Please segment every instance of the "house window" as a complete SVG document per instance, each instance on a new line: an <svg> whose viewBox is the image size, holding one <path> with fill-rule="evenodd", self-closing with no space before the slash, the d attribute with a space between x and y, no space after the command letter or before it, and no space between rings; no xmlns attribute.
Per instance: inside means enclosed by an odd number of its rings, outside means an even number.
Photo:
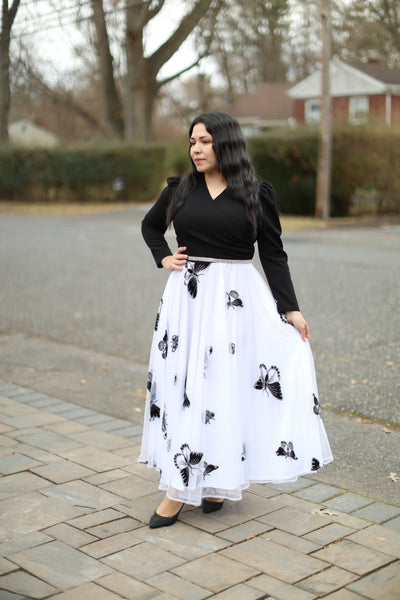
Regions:
<svg viewBox="0 0 400 600"><path fill-rule="evenodd" d="M318 123L320 122L321 114L321 101L318 99L310 99L305 102L305 121L307 124Z"/></svg>
<svg viewBox="0 0 400 600"><path fill-rule="evenodd" d="M349 104L349 122L353 124L363 124L368 122L369 110L369 100L367 96L361 96L357 97L351 97Z"/></svg>

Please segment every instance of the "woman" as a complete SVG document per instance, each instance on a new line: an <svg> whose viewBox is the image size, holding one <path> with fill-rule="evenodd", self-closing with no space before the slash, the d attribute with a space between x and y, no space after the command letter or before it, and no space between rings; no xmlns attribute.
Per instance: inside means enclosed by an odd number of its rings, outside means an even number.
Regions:
<svg viewBox="0 0 400 600"><path fill-rule="evenodd" d="M139 460L161 471L160 488L166 491L165 497L150 519L150 528L166 526L175 522L184 503L202 506L204 513L220 510L224 499L239 500L250 483L285 482L316 470L333 459L321 418L313 361L309 344L309 328L299 309L282 244L276 194L271 184L257 181L238 122L226 113L205 113L194 120L189 131L192 172L185 178L169 178L167 187L143 220L142 232L157 264L171 272L157 315L150 359L142 448ZM251 264L256 240L268 286ZM177 236L178 249L172 253L163 235L172 222Z"/></svg>

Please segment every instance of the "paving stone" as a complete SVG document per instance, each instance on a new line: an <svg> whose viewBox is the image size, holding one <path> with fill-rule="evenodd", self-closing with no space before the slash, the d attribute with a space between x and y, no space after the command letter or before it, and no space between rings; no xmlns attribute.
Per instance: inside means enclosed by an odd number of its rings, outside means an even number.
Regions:
<svg viewBox="0 0 400 600"><path fill-rule="evenodd" d="M372 600L398 600L400 587L400 564L397 560L395 563L377 571L348 586L350 590L360 594Z"/></svg>
<svg viewBox="0 0 400 600"><path fill-rule="evenodd" d="M18 473L6 476L0 479L0 493L6 494L8 496L13 496L45 488L50 485L49 482L38 476L32 473L25 472Z"/></svg>
<svg viewBox="0 0 400 600"><path fill-rule="evenodd" d="M181 558L169 552L167 552L150 543L143 542L143 543L116 553L101 560L101 562L110 567L140 580L145 580L155 575L174 568L184 562Z"/></svg>
<svg viewBox="0 0 400 600"><path fill-rule="evenodd" d="M222 522L217 521L209 517L209 515L203 513L199 510L190 510L192 511L182 512L179 517L180 521L203 531L210 533L215 533L219 532L223 530L227 530L227 524Z"/></svg>
<svg viewBox="0 0 400 600"><path fill-rule="evenodd" d="M269 531L272 527L260 522L256 521L248 521L246 523L226 529L218 533L217 536L232 542L237 543Z"/></svg>
<svg viewBox="0 0 400 600"><path fill-rule="evenodd" d="M69 411L71 411L77 408L77 405L74 404L69 402L63 401L59 401L59 403L55 405L51 406L48 407L48 412L51 412L56 414L65 413Z"/></svg>
<svg viewBox="0 0 400 600"><path fill-rule="evenodd" d="M57 589L50 585L40 580L28 573L18 570L0 577L0 590L4 590L18 594L29 599L39 599L47 597L51 594L57 593ZM0 596L3 600L3 594Z"/></svg>
<svg viewBox="0 0 400 600"><path fill-rule="evenodd" d="M0 459L0 473L3 475L8 475L13 474L30 469L37 466L43 464L31 458L30 458L16 452Z"/></svg>
<svg viewBox="0 0 400 600"><path fill-rule="evenodd" d="M75 588L54 596L54 600L121 600L121 596L91 582L90 583L86 583Z"/></svg>
<svg viewBox="0 0 400 600"><path fill-rule="evenodd" d="M257 569L231 560L227 557L217 553L194 560L182 566L172 569L174 574L199 586L216 593L221 591L231 586L242 582L260 573Z"/></svg>
<svg viewBox="0 0 400 600"><path fill-rule="evenodd" d="M37 411L39 412L22 415L9 417L3 417L2 422L6 424L15 429L24 429L34 427L40 427L47 424L59 422L62 421L60 417L54 414L42 411Z"/></svg>
<svg viewBox="0 0 400 600"><path fill-rule="evenodd" d="M113 506L121 502L121 497L115 495L80 480L76 480L62 484L54 485L43 490L42 493L47 496L54 498L58 498L64 502L75 506L79 506L96 509L102 509Z"/></svg>
<svg viewBox="0 0 400 600"><path fill-rule="evenodd" d="M89 429L87 426L76 422L63 419L62 421L54 424L46 425L46 430L52 431L59 434L67 436L72 433L76 433L86 431Z"/></svg>
<svg viewBox="0 0 400 600"><path fill-rule="evenodd" d="M400 508L395 506L390 505L378 502L374 502L374 503L367 506L352 513L355 517L356 516L367 519L376 523L382 523L400 515Z"/></svg>
<svg viewBox="0 0 400 600"><path fill-rule="evenodd" d="M400 532L397 531L382 525L372 525L372 526L351 535L346 539L348 539L364 546L366 546L395 557L400 557Z"/></svg>
<svg viewBox="0 0 400 600"><path fill-rule="evenodd" d="M130 500L150 494L155 491L154 482L142 478L137 476L126 476L125 478L116 480L102 485L102 488L113 493L117 494L122 497Z"/></svg>
<svg viewBox="0 0 400 600"><path fill-rule="evenodd" d="M337 567L331 567L319 573L315 574L301 581L296 585L300 588L318 595L318 597L337 590L358 578L355 574Z"/></svg>
<svg viewBox="0 0 400 600"><path fill-rule="evenodd" d="M150 517L165 495L164 491L158 491L152 494L138 498L132 503L127 504L127 501L123 502L119 505L115 506L116 509L144 523L148 523ZM180 520L183 520L183 516L181 512Z"/></svg>
<svg viewBox="0 0 400 600"><path fill-rule="evenodd" d="M247 521L257 519L271 510L276 510L276 505L275 498L265 498L252 494L245 494L242 502L225 502L223 509L217 512L207 515L208 517L222 523L233 526L241 524Z"/></svg>
<svg viewBox="0 0 400 600"><path fill-rule="evenodd" d="M23 551L10 556L10 560L14 561L24 569L57 588L63 590L76 587L88 581L92 581L105 575L111 573L111 569L79 551L59 541L55 541L37 547L32 549Z"/></svg>
<svg viewBox="0 0 400 600"><path fill-rule="evenodd" d="M12 429L12 428L3 424L0 422L0 433L6 433L13 430ZM0 416L0 420L1 422L1 414Z"/></svg>
<svg viewBox="0 0 400 600"><path fill-rule="evenodd" d="M296 481L285 483L278 484L274 484L277 490L290 494L304 488L309 487L315 485L315 482L311 480L304 477L299 477Z"/></svg>
<svg viewBox="0 0 400 600"><path fill-rule="evenodd" d="M120 436L101 431L98 431L94 429L90 429L80 433L71 434L70 437L83 444L101 448L102 450L111 451L130 445L129 441L120 437Z"/></svg>
<svg viewBox="0 0 400 600"><path fill-rule="evenodd" d="M115 469L107 472L94 474L83 478L84 480L93 485L100 485L123 478L129 476L127 470Z"/></svg>
<svg viewBox="0 0 400 600"><path fill-rule="evenodd" d="M62 458L50 452L30 446L31 445L21 443L18 447L19 453L23 454L41 462L47 464L55 462L59 462Z"/></svg>
<svg viewBox="0 0 400 600"><path fill-rule="evenodd" d="M289 583L292 583L311 575L327 567L326 563L316 558L304 555L289 548L275 544L262 538L256 538L220 552L225 556L254 567L260 570Z"/></svg>
<svg viewBox="0 0 400 600"><path fill-rule="evenodd" d="M398 518L392 519L389 521L385 522L385 526L391 528L395 529L399 531L400 531L400 517L396 517Z"/></svg>
<svg viewBox="0 0 400 600"><path fill-rule="evenodd" d="M267 540L272 542L295 550L304 554L308 554L315 551L321 547L321 545L310 541L298 536L287 533L278 529L273 530L268 532L264 535L262 537Z"/></svg>
<svg viewBox="0 0 400 600"><path fill-rule="evenodd" d="M67 460L59 459L59 461L46 465L30 469L35 473L41 477L58 484L64 483L90 475L94 473L94 471L73 462Z"/></svg>
<svg viewBox="0 0 400 600"><path fill-rule="evenodd" d="M18 446L18 441L14 439L9 437L9 435L5 436L6 435L0 435L0 447L9 449Z"/></svg>
<svg viewBox="0 0 400 600"><path fill-rule="evenodd" d="M96 583L110 590L118 593L128 600L152 600L155 598L160 598L160 592L144 583L127 576L127 575L120 573L113 573L102 578L96 581Z"/></svg>
<svg viewBox="0 0 400 600"><path fill-rule="evenodd" d="M82 417L78 420L79 423L84 424L88 426L95 426L99 423L103 423L112 420L112 418L108 415L100 413L95 413L92 415L90 415Z"/></svg>
<svg viewBox="0 0 400 600"><path fill-rule="evenodd" d="M315 557L359 575L363 575L392 561L392 557L388 555L355 543L347 539L333 544L313 554L314 558Z"/></svg>
<svg viewBox="0 0 400 600"><path fill-rule="evenodd" d="M124 517L119 519L111 521L112 522L105 523L86 529L87 533L89 533L101 539L105 538L121 533L131 531L138 528L138 527L142 527L142 523L130 517Z"/></svg>
<svg viewBox="0 0 400 600"><path fill-rule="evenodd" d="M309 487L298 491L293 494L294 496L302 498L306 500L310 500L314 502L321 503L330 498L343 494L344 491L332 486L320 483Z"/></svg>
<svg viewBox="0 0 400 600"><path fill-rule="evenodd" d="M143 543L143 539L137 535L136 531L130 531L111 536L85 546L81 546L80 550L86 554L94 558L102 558L116 553L139 544Z"/></svg>
<svg viewBox="0 0 400 600"><path fill-rule="evenodd" d="M239 584L213 596L214 599L219 600L255 600L266 597L262 593L258 591L253 588L251 588L244 584Z"/></svg>
<svg viewBox="0 0 400 600"><path fill-rule="evenodd" d="M80 447L62 452L62 456L67 459L73 461L97 472L101 472L118 468L120 468L130 463L128 459L118 456L113 453L101 450L100 448L89 446L81 447Z"/></svg>
<svg viewBox="0 0 400 600"><path fill-rule="evenodd" d="M39 409L47 409L48 406L53 406L59 403L59 400L56 399L51 397L45 396L42 397L29 403L32 406Z"/></svg>
<svg viewBox="0 0 400 600"><path fill-rule="evenodd" d="M74 405L72 409L68 410L66 410L61 413L63 417L68 419L70 420L74 420L81 417L88 416L95 414L91 409L87 409L76 405Z"/></svg>
<svg viewBox="0 0 400 600"><path fill-rule="evenodd" d="M354 532L354 529L335 523L330 524L307 534L303 537L322 546L324 546L343 538L349 535Z"/></svg>
<svg viewBox="0 0 400 600"><path fill-rule="evenodd" d="M315 594L307 592L293 585L286 583L268 575L263 574L250 580L246 581L246 585L253 587L268 595L268 598L272 596L278 600L313 600L317 597Z"/></svg>
<svg viewBox="0 0 400 600"><path fill-rule="evenodd" d="M115 430L130 426L131 424L132 423L126 420L118 419L113 419L103 423L99 423L95 428L106 432Z"/></svg>
<svg viewBox="0 0 400 600"><path fill-rule="evenodd" d="M43 534L44 533L51 537L61 541L65 543L74 548L80 548L80 547L95 541L99 538L94 537L96 536L91 535L64 523L59 524L43 530Z"/></svg>
<svg viewBox="0 0 400 600"><path fill-rule="evenodd" d="M36 408L29 405L26 405L18 401L6 398L0 398L0 410L3 417L5 415L10 417L29 414L36 413L39 411Z"/></svg>
<svg viewBox="0 0 400 600"><path fill-rule="evenodd" d="M147 580L146 583L157 589L169 593L182 600L201 600L210 596L211 592L202 587L198 586L183 579L171 573L162 573Z"/></svg>
<svg viewBox="0 0 400 600"><path fill-rule="evenodd" d="M21 596L8 591L2 590L1 600L27 600L26 597Z"/></svg>
<svg viewBox="0 0 400 600"><path fill-rule="evenodd" d="M300 536L329 524L332 522L332 518L325 516L312 514L310 510L304 511L304 510L289 506L273 512L259 518L258 520L289 533Z"/></svg>
<svg viewBox="0 0 400 600"><path fill-rule="evenodd" d="M85 530L91 527L117 519L122 518L124 514L112 508L101 510L87 515L78 517L74 519L68 521L68 524L72 526L80 529Z"/></svg>
<svg viewBox="0 0 400 600"><path fill-rule="evenodd" d="M324 597L324 600L365 600L365 596L362 597L359 595L350 591L350 590L343 588L343 589L328 595Z"/></svg>
<svg viewBox="0 0 400 600"><path fill-rule="evenodd" d="M89 511L85 508L69 505L56 498L48 498L38 492L27 493L0 501L0 528L7 532L11 538L34 532L78 516Z"/></svg>
<svg viewBox="0 0 400 600"><path fill-rule="evenodd" d="M29 445L58 454L64 451L66 451L81 447L81 444L70 438L50 431L42 430L37 433L21 435L17 438L28 445Z"/></svg>
<svg viewBox="0 0 400 600"><path fill-rule="evenodd" d="M0 555L4 556L8 556L24 549L34 547L41 544L51 541L50 537L40 532L36 532L20 536L15 537L9 541L5 542L0 545Z"/></svg>
<svg viewBox="0 0 400 600"><path fill-rule="evenodd" d="M328 507L332 509L338 510L345 513L350 513L354 511L370 504L374 501L370 499L356 494L346 492L340 496L327 500L324 504Z"/></svg>
<svg viewBox="0 0 400 600"><path fill-rule="evenodd" d="M113 430L113 434L126 438L136 438L139 434L141 437L142 433L142 426L140 425L131 425L131 426L119 429Z"/></svg>
<svg viewBox="0 0 400 600"><path fill-rule="evenodd" d="M0 557L0 575L2 575L13 571L18 569L18 567L14 564L9 561L5 558L4 557Z"/></svg>
<svg viewBox="0 0 400 600"><path fill-rule="evenodd" d="M250 488L245 492L247 493L254 494L266 498L268 498L280 495L282 493L276 487L271 484L252 484Z"/></svg>
<svg viewBox="0 0 400 600"><path fill-rule="evenodd" d="M221 539L207 533L188 526L182 523L178 522L172 527L166 527L153 530L146 527L137 530L137 535L147 542L149 542L164 550L172 552L176 555L188 560L192 560L201 556L215 552L229 546L230 542Z"/></svg>
<svg viewBox="0 0 400 600"><path fill-rule="evenodd" d="M39 427L29 427L31 428L23 429L15 429L7 433L8 438L13 438L18 441L23 442L27 436L31 436L38 435L42 433L43 429Z"/></svg>

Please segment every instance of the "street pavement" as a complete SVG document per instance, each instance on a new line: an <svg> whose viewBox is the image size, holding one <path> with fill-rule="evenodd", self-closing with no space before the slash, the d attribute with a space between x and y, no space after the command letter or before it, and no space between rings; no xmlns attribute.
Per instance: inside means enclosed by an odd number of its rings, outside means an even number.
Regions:
<svg viewBox="0 0 400 600"><path fill-rule="evenodd" d="M147 207L136 207L110 214L62 218L0 217L0 403L1 441L0 522L3 538L0 555L0 599L55 597L65 599L156 598L160 599L217 597L226 600L254 598L354 600L361 598L388 600L399 596L400 432L399 372L400 228L395 221L371 227L352 227L285 234L285 245L302 310L310 324L323 414L335 461L316 474L285 486L253 486L244 494L245 502L229 504L218 516L207 516L189 506L173 529L151 533L145 525L160 497L154 472L135 463L142 422L148 354L155 316L167 273L157 270L140 236L140 221Z"/></svg>

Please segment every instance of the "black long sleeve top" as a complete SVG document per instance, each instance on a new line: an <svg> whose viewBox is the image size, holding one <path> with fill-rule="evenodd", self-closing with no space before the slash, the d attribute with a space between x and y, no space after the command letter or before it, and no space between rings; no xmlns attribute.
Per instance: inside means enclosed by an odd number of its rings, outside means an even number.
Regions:
<svg viewBox="0 0 400 600"><path fill-rule="evenodd" d="M191 256L239 260L248 260L254 257L254 239L244 205L232 196L227 188L213 200L204 179L195 190L189 194L173 221L178 246L186 246L186 253ZM274 188L267 182L260 182L260 199L263 217L262 223L258 229L257 242L260 260L279 312L299 310L298 304L290 274L286 255L281 240L281 229L278 212L278 201ZM166 256L173 254L164 236L166 229L166 212L171 197L180 181L179 177L172 177L167 180L168 185L142 221L142 234L152 253L158 267L162 267L161 261Z"/></svg>

